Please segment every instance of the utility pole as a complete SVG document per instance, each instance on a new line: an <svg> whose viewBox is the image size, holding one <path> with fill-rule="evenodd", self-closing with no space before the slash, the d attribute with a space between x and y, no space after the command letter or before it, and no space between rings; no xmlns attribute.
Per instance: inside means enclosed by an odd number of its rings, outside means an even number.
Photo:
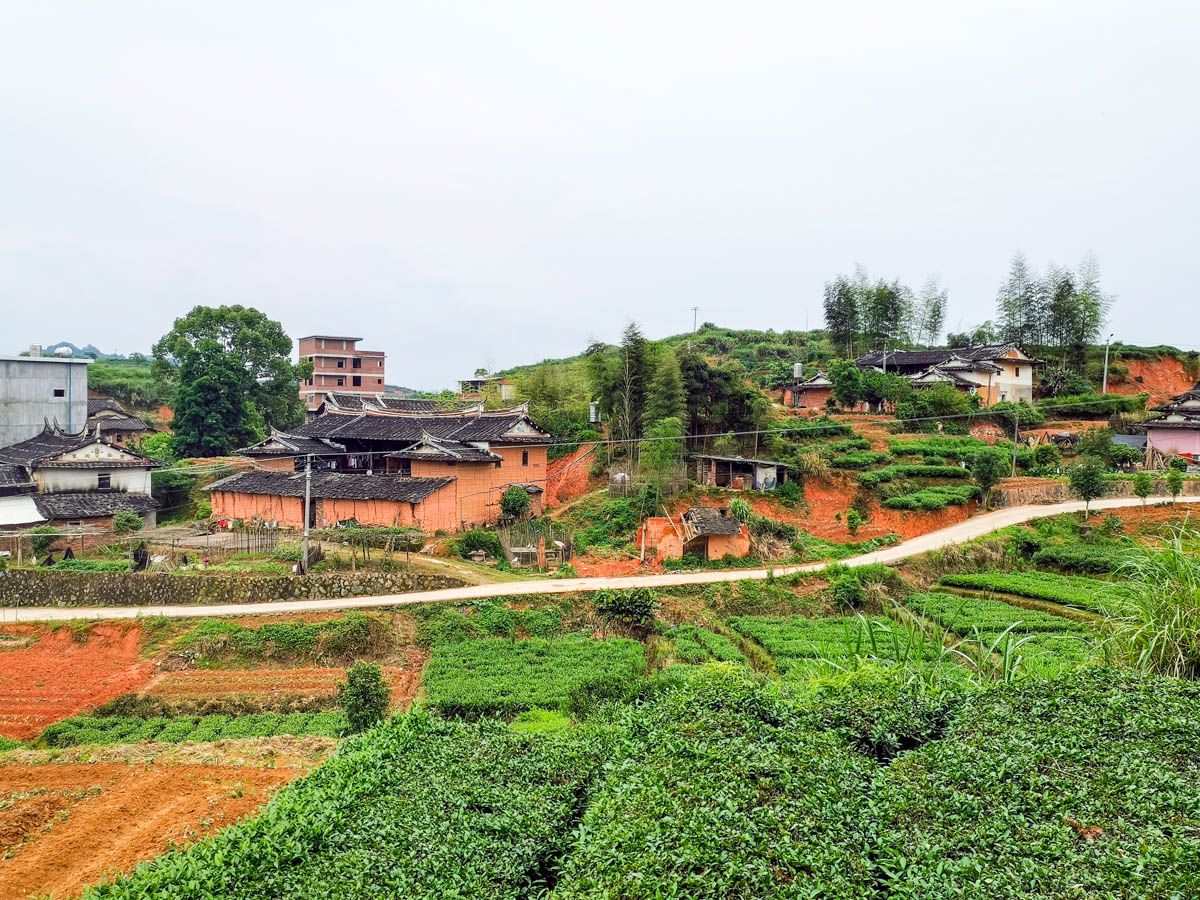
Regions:
<svg viewBox="0 0 1200 900"><path fill-rule="evenodd" d="M698 306L692 306L693 314L693 334L697 331L697 326Z"/></svg>
<svg viewBox="0 0 1200 900"><path fill-rule="evenodd" d="M1107 383L1109 359L1109 350L1112 339L1114 335L1110 333L1106 341L1104 364L1102 383L1102 394L1107 394Z"/></svg>
<svg viewBox="0 0 1200 900"><path fill-rule="evenodd" d="M304 515L302 549L301 573L306 575L308 566L310 530L311 488L311 454L306 455L305 475Z"/></svg>
<svg viewBox="0 0 1200 900"><path fill-rule="evenodd" d="M1011 477L1016 477L1017 448L1019 441L1019 410L1014 409L1014 448L1013 452Z"/></svg>

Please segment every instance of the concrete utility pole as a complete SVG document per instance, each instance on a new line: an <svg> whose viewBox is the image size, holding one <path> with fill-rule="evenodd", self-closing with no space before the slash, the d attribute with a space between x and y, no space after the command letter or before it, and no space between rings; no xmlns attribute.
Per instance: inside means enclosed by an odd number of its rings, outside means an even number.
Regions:
<svg viewBox="0 0 1200 900"><path fill-rule="evenodd" d="M697 329L698 306L692 306L693 314L693 333L695 333Z"/></svg>
<svg viewBox="0 0 1200 900"><path fill-rule="evenodd" d="M305 478L304 513L302 549L301 574L307 573L309 553L311 493L311 454L306 455Z"/></svg>
<svg viewBox="0 0 1200 900"><path fill-rule="evenodd" d="M1109 357L1109 350L1112 339L1114 335L1110 333L1106 341L1103 375L1102 380L1102 394L1107 394L1107 384Z"/></svg>

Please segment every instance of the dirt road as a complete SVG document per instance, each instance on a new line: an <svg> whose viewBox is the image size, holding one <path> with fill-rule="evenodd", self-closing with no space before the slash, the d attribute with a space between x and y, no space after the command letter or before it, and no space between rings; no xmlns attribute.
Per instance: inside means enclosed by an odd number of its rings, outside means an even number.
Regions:
<svg viewBox="0 0 1200 900"><path fill-rule="evenodd" d="M440 601L459 601L523 595L568 593L635 587L664 587L762 579L795 573L820 571L827 563L813 563L796 566L749 570L682 572L620 577L597 577L480 584L448 589L390 595L290 601L260 604L191 605L140 607L25 607L0 609L0 622L58 621L76 619L94 620L159 616L180 618L384 607ZM1084 503L1073 501L1058 504L1022 506L997 510L898 544L842 561L851 566L894 562L938 548L969 541L999 529L1037 518L1081 511ZM1136 498L1114 498L1092 502L1092 511L1135 506L1142 502ZM1179 497L1180 505L1200 502L1200 497Z"/></svg>

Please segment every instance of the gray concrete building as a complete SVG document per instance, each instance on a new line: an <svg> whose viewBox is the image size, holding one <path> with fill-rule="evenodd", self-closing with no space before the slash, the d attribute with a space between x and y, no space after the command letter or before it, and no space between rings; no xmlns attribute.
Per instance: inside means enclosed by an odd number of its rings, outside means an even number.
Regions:
<svg viewBox="0 0 1200 900"><path fill-rule="evenodd" d="M88 416L87 398L88 390L87 366L91 360L56 357L0 357L0 447L6 447L41 434L47 422L73 433L84 429Z"/></svg>

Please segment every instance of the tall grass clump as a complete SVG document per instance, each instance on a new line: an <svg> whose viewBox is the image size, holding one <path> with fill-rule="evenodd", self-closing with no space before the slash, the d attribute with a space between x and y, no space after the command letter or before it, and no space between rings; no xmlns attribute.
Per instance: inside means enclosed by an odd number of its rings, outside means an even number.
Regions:
<svg viewBox="0 0 1200 900"><path fill-rule="evenodd" d="M1196 680L1200 675L1200 532L1186 524L1170 529L1169 534L1156 546L1132 549L1124 558L1117 573L1125 589L1108 597L1105 604L1113 642L1119 654L1135 667L1144 671Z"/></svg>

